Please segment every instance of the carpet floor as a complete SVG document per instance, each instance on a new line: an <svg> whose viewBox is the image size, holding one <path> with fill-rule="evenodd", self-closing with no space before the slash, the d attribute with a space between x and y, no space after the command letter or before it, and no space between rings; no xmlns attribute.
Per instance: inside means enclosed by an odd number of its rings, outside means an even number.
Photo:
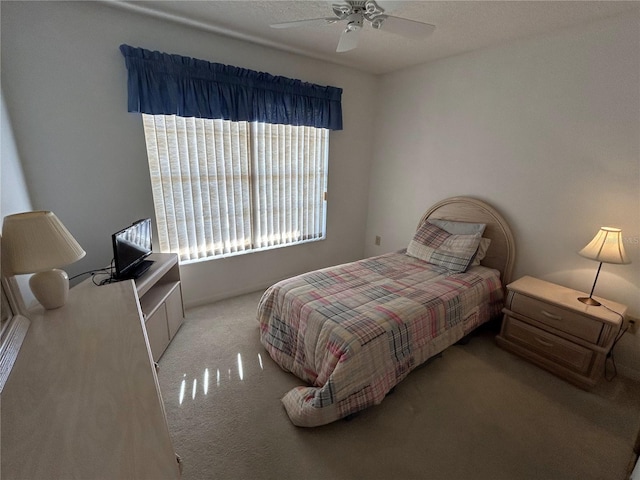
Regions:
<svg viewBox="0 0 640 480"><path fill-rule="evenodd" d="M481 330L465 345L451 346L440 356L410 374L380 405L369 408L348 421L344 420L310 430L291 425L279 398L302 382L276 366L259 342L256 310L261 291L186 311L186 322L160 360L159 379L174 447L183 460L183 479L275 479L341 479L528 480L624 480L640 420L640 384L618 377L601 383L590 392L583 391L495 345L493 330Z"/></svg>

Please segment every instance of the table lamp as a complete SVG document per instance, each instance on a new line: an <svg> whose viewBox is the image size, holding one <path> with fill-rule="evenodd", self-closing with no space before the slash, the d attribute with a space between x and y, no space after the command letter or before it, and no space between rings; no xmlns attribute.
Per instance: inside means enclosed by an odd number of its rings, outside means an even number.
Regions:
<svg viewBox="0 0 640 480"><path fill-rule="evenodd" d="M35 273L28 282L35 297L45 309L54 309L63 306L67 300L69 288L69 281L66 272L59 268L70 264L84 257L86 253L52 211L34 211L10 215L4 218L2 233L2 240L3 258L8 262L11 275Z"/></svg>
<svg viewBox="0 0 640 480"><path fill-rule="evenodd" d="M594 282L589 297L579 297L578 300L588 305L596 306L600 306L601 303L592 298L602 263L623 264L631 263L627 256L622 242L621 229L609 227L601 227L596 235L591 242L578 252L582 256L600 262Z"/></svg>

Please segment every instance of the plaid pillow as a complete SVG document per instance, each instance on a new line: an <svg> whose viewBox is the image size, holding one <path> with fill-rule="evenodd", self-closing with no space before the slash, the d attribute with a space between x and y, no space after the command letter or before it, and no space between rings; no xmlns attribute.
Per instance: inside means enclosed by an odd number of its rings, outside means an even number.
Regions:
<svg viewBox="0 0 640 480"><path fill-rule="evenodd" d="M454 273L465 272L471 262L478 248L481 237L480 233L469 235L453 235L427 221L422 224L416 232L407 249L407 254L425 261L429 263L443 267Z"/></svg>

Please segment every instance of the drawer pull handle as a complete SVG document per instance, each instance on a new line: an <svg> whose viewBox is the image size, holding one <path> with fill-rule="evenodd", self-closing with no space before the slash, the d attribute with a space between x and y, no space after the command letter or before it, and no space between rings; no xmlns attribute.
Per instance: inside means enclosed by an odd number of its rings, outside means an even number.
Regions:
<svg viewBox="0 0 640 480"><path fill-rule="evenodd" d="M554 345L554 344L543 340L537 337L534 337L537 342L546 347L553 347Z"/></svg>
<svg viewBox="0 0 640 480"><path fill-rule="evenodd" d="M553 320L562 320L562 318L561 316L550 313L544 310L542 310L541 313L546 317Z"/></svg>

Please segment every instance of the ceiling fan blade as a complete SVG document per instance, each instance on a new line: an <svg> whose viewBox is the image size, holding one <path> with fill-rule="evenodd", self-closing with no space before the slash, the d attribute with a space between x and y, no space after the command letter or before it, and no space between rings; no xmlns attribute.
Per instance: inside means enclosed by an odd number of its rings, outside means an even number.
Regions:
<svg viewBox="0 0 640 480"><path fill-rule="evenodd" d="M340 53L348 51L356 48L357 46L360 34L361 28L355 29L346 28L341 35L339 41L336 51Z"/></svg>
<svg viewBox="0 0 640 480"><path fill-rule="evenodd" d="M372 22L373 28L409 37L424 37L432 33L436 28L434 25L398 17L383 15L378 15Z"/></svg>
<svg viewBox="0 0 640 480"><path fill-rule="evenodd" d="M325 18L310 19L295 21L281 23L271 24L270 27L279 29L296 27L309 26L322 26L336 23L340 20L335 17L331 17Z"/></svg>

